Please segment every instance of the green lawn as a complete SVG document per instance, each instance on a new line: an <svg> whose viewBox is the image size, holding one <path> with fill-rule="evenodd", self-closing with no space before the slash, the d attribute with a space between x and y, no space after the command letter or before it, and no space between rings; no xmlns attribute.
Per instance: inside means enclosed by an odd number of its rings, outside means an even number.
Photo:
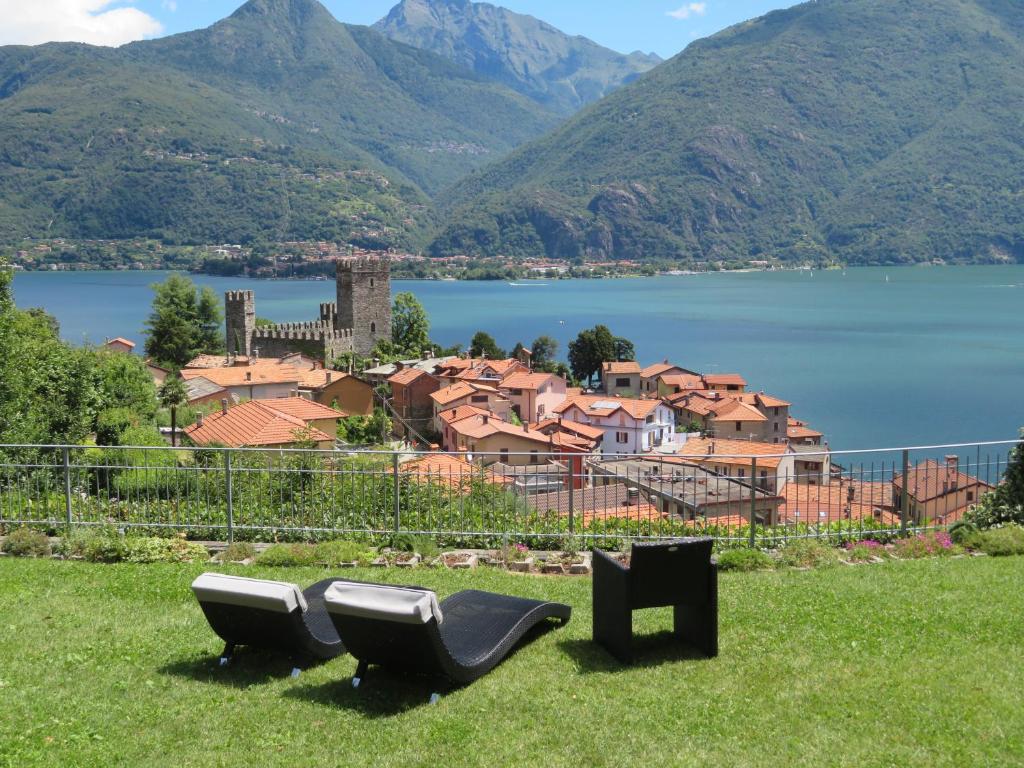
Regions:
<svg viewBox="0 0 1024 768"><path fill-rule="evenodd" d="M866 567L721 575L721 656L714 660L686 658L654 644L638 666L623 668L590 643L590 579L531 577L492 571L346 571L346 577L414 581L444 594L471 587L566 601L576 610L571 624L543 635L478 682L426 706L429 686L374 670L358 693L348 684L356 663L348 655L289 678L290 663L250 651L225 670L215 666L222 645L209 629L188 587L200 567L37 561L0 557L0 765L155 766L543 765L902 766L1022 765L1024 756L1024 558L902 561ZM308 583L323 577L323 571L247 569L243 573ZM654 632L670 627L669 613L658 610L636 614L639 631Z"/></svg>

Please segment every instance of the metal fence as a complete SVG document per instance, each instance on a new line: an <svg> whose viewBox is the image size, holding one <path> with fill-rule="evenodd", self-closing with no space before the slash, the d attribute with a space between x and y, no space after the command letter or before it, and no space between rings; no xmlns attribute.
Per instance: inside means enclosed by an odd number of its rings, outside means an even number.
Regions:
<svg viewBox="0 0 1024 768"><path fill-rule="evenodd" d="M82 526L114 525L118 528L173 532L204 540L302 540L352 536L387 537L399 532L429 535L450 546L492 546L513 541L536 547L556 546L568 536L590 541L651 539L689 535L712 535L725 544L770 545L792 537L882 538L949 525L959 519L1001 480L1017 440L837 453L818 446L779 447L774 454L716 454L713 440L699 455L688 455L685 445L674 454L507 453L489 454L352 451L0 445L0 527L31 525L56 531Z"/></svg>

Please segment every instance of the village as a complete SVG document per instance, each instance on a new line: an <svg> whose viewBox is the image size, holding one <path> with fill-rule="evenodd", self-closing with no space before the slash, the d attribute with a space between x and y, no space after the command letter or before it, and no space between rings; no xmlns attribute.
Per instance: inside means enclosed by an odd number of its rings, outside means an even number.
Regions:
<svg viewBox="0 0 1024 768"><path fill-rule="evenodd" d="M765 526L826 525L848 521L889 526L899 523L904 484L913 518L954 523L990 486L960 469L958 457L923 462L909 469L909 484L898 472L855 471L834 462L826 436L798 417L790 401L754 388L740 373L702 373L665 359L645 366L630 360L604 360L596 387L571 386L566 377L535 368L528 347L505 359L439 354L428 348L417 358L384 363L370 359L362 370L334 370L325 363L348 350L366 353L392 332L387 265L369 258L338 264L338 304L321 305L318 321L256 328L253 292L229 292L225 298L229 354L196 356L179 371L195 421L168 435L171 441L193 446L275 450L304 447L345 454L361 448L385 446L395 455L395 470L413 480L458 490L478 478L517 495L535 512L573 515L584 524L597 520L667 520L732 529L755 521ZM376 415L383 427L370 444L355 445L338 431L345 420ZM107 341L107 348L131 354L135 343L123 338ZM159 387L170 373L152 364L148 367Z"/></svg>

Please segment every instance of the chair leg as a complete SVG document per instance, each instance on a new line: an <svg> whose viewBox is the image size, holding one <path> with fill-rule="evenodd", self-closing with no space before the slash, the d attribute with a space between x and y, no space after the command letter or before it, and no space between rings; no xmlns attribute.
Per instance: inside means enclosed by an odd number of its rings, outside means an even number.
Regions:
<svg viewBox="0 0 1024 768"><path fill-rule="evenodd" d="M681 642L694 647L708 657L712 658L718 656L717 580L714 573L709 585L708 600L706 604L697 606L685 605L674 605L674 634Z"/></svg>
<svg viewBox="0 0 1024 768"><path fill-rule="evenodd" d="M352 679L352 684L353 688L358 688L368 672L368 663L365 661L359 661L356 671Z"/></svg>
<svg viewBox="0 0 1024 768"><path fill-rule="evenodd" d="M593 617L593 640L602 645L614 656L623 663L629 663L632 659L632 611L627 608L621 608L617 606L607 607L601 607L595 606Z"/></svg>
<svg viewBox="0 0 1024 768"><path fill-rule="evenodd" d="M236 644L232 642L227 642L219 660L219 666L225 666L229 664L233 656L236 646Z"/></svg>

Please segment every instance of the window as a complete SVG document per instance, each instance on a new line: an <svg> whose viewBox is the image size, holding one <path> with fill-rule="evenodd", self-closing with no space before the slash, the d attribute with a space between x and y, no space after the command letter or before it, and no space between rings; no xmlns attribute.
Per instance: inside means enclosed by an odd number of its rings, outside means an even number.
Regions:
<svg viewBox="0 0 1024 768"><path fill-rule="evenodd" d="M740 478L744 478L745 476L745 469L743 468L739 468L737 472L737 476Z"/></svg>
<svg viewBox="0 0 1024 768"><path fill-rule="evenodd" d="M742 423L741 421L737 421L736 423L735 421L735 428L737 432L743 431L742 430Z"/></svg>
<svg viewBox="0 0 1024 768"><path fill-rule="evenodd" d="M539 463L539 456L537 450L530 450L530 463L535 464Z"/></svg>
<svg viewBox="0 0 1024 768"><path fill-rule="evenodd" d="M538 417L543 417L545 414L546 410L546 406L542 404L541 403L538 407Z"/></svg>
<svg viewBox="0 0 1024 768"><path fill-rule="evenodd" d="M488 395L474 395L470 398L472 403L481 403L486 404L488 401Z"/></svg>
<svg viewBox="0 0 1024 768"><path fill-rule="evenodd" d="M974 501L974 497L975 495L973 491L968 491L966 495L967 497L967 501L970 502Z"/></svg>
<svg viewBox="0 0 1024 768"><path fill-rule="evenodd" d="M630 378L625 378L619 377L621 378L616 378L615 383L615 387L630 387Z"/></svg>
<svg viewBox="0 0 1024 768"><path fill-rule="evenodd" d="M616 443L620 444L624 444L628 443L629 437L628 432L616 432Z"/></svg>
<svg viewBox="0 0 1024 768"><path fill-rule="evenodd" d="M375 287L374 286L374 279L375 278L371 277L369 283L371 288Z"/></svg>
<svg viewBox="0 0 1024 768"><path fill-rule="evenodd" d="M518 396L522 395L522 389L511 389L511 394L515 396Z"/></svg>
<svg viewBox="0 0 1024 768"><path fill-rule="evenodd" d="M509 452L507 448L502 448L499 452L502 463L507 463L508 456Z"/></svg>
<svg viewBox="0 0 1024 768"><path fill-rule="evenodd" d="M776 421L773 425L774 432L778 432L779 430L779 423L777 422Z"/></svg>
<svg viewBox="0 0 1024 768"><path fill-rule="evenodd" d="M778 407L774 407L773 410L773 414L774 416L778 416L779 414L779 409Z"/></svg>
<svg viewBox="0 0 1024 768"><path fill-rule="evenodd" d="M371 334L372 333L376 333L376 329L375 322L371 322L370 327Z"/></svg>
<svg viewBox="0 0 1024 768"><path fill-rule="evenodd" d="M654 423L654 414L650 415L645 419L645 423L650 424Z"/></svg>

